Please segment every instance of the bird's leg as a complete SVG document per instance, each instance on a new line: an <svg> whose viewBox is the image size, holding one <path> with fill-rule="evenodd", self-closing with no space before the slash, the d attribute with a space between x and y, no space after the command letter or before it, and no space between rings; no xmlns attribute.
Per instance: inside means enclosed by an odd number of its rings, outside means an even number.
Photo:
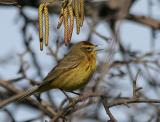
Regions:
<svg viewBox="0 0 160 122"><path fill-rule="evenodd" d="M70 91L70 93L72 93L78 96L81 96L83 94L72 91Z"/></svg>
<svg viewBox="0 0 160 122"><path fill-rule="evenodd" d="M65 91L61 89L61 90L66 97L69 101L69 103L72 103L73 101L73 99L67 95Z"/></svg>
<svg viewBox="0 0 160 122"><path fill-rule="evenodd" d="M65 91L61 89L61 90L68 100L72 99L67 95Z"/></svg>
<svg viewBox="0 0 160 122"><path fill-rule="evenodd" d="M61 90L67 98L69 101L68 105L72 105L74 102L74 98L69 97L64 90L61 89ZM70 92L76 94L77 95L81 95L77 93L77 94L74 92ZM72 106L70 107L74 109L75 107L76 106ZM66 102L65 100L63 104Z"/></svg>

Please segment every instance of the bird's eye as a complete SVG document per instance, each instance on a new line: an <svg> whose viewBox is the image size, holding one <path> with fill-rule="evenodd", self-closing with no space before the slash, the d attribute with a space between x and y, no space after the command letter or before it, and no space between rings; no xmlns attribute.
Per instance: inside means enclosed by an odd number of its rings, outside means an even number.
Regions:
<svg viewBox="0 0 160 122"><path fill-rule="evenodd" d="M92 48L88 47L85 49L89 52L93 51L92 50Z"/></svg>

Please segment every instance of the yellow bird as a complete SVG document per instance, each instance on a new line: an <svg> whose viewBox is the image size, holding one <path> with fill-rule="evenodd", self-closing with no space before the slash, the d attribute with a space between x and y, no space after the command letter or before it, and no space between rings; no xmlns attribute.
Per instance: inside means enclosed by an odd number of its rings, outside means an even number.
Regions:
<svg viewBox="0 0 160 122"><path fill-rule="evenodd" d="M83 87L88 83L89 79L92 75L95 70L96 66L96 45L93 44L87 41L82 41L72 46L70 50L66 56L51 70L43 81L44 81L42 84L36 87L31 88L33 89L27 91L20 97L18 101L26 98L31 95L38 93L41 93L51 89L58 88L66 91L70 91L78 89Z"/></svg>

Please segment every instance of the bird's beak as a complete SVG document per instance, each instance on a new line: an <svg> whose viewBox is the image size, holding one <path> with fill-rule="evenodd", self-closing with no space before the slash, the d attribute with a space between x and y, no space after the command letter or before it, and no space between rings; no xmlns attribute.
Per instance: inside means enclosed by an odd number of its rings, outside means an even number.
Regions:
<svg viewBox="0 0 160 122"><path fill-rule="evenodd" d="M97 49L96 47L95 51L101 51L105 49Z"/></svg>
<svg viewBox="0 0 160 122"><path fill-rule="evenodd" d="M95 51L101 51L105 49L99 49L97 44L96 46L95 44Z"/></svg>

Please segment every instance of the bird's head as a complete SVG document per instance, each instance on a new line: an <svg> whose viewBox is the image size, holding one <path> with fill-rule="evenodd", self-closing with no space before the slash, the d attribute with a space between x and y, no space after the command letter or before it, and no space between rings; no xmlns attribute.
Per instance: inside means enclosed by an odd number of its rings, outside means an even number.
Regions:
<svg viewBox="0 0 160 122"><path fill-rule="evenodd" d="M82 54L83 55L84 54L89 57L96 57L96 48L97 46L87 41L82 41L74 45L71 49L71 50L73 53Z"/></svg>

